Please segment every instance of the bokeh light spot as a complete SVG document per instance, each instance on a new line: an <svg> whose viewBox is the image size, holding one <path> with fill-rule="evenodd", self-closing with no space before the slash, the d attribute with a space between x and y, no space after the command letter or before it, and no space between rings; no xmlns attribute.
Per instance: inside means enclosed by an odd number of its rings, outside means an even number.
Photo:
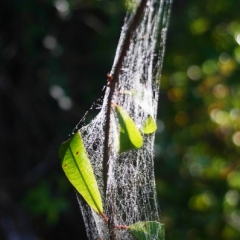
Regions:
<svg viewBox="0 0 240 240"><path fill-rule="evenodd" d="M176 87L183 86L186 84L187 78L186 72L176 72L172 74L170 78L170 82L172 86Z"/></svg>
<svg viewBox="0 0 240 240"><path fill-rule="evenodd" d="M190 209L200 211L200 212L209 210L213 205L214 205L215 201L214 197L212 193L208 191L205 191L204 193L197 195L193 196L189 201L189 205Z"/></svg>
<svg viewBox="0 0 240 240"><path fill-rule="evenodd" d="M215 86L214 85L213 91L213 95L217 98L221 99L223 98L227 95L228 91L228 89L224 86L225 85L219 84Z"/></svg>
<svg viewBox="0 0 240 240"><path fill-rule="evenodd" d="M212 109L210 113L210 117L212 121L220 125L226 125L228 124L230 119L229 120L229 116L227 112L217 109Z"/></svg>
<svg viewBox="0 0 240 240"><path fill-rule="evenodd" d="M218 71L218 69L217 65L215 61L211 59L209 59L205 61L202 66L202 70L205 74L209 75L213 74Z"/></svg>
<svg viewBox="0 0 240 240"><path fill-rule="evenodd" d="M57 85L53 85L53 87L52 85L49 91L51 96L55 99L61 99L59 98L63 97L64 93L64 91L61 87Z"/></svg>
<svg viewBox="0 0 240 240"><path fill-rule="evenodd" d="M236 60L234 60L230 58L231 59L229 59L225 62L224 63L220 63L218 66L222 75L226 76L230 76L235 69L237 65L235 61Z"/></svg>
<svg viewBox="0 0 240 240"><path fill-rule="evenodd" d="M58 102L60 108L64 110L70 110L72 107L72 101L69 97L65 96L63 97L61 97Z"/></svg>
<svg viewBox="0 0 240 240"><path fill-rule="evenodd" d="M44 40L43 38L43 43L44 47L51 50L55 48L57 44L57 41L55 37L51 36L47 35L49 36L45 36Z"/></svg>
<svg viewBox="0 0 240 240"><path fill-rule="evenodd" d="M200 67L196 65L193 65L189 67L187 71L187 74L190 79L195 81L200 79L202 76L202 72Z"/></svg>
<svg viewBox="0 0 240 240"><path fill-rule="evenodd" d="M62 18L64 18L68 16L70 12L69 5L69 3L65 0L59 0L55 1L55 6L59 13L59 16Z"/></svg>
<svg viewBox="0 0 240 240"><path fill-rule="evenodd" d="M238 131L234 133L232 137L232 140L235 145L239 147L240 147L240 131Z"/></svg>
<svg viewBox="0 0 240 240"><path fill-rule="evenodd" d="M227 179L229 186L235 189L240 190L240 172L238 171L234 171L229 174Z"/></svg>
<svg viewBox="0 0 240 240"><path fill-rule="evenodd" d="M190 26L190 31L191 29L192 34L197 35L203 34L203 33L207 31L209 27L209 23L207 19L205 18L201 18L197 19L193 21L192 22Z"/></svg>
<svg viewBox="0 0 240 240"><path fill-rule="evenodd" d="M240 45L240 34L239 32L236 36L236 40L239 45Z"/></svg>
<svg viewBox="0 0 240 240"><path fill-rule="evenodd" d="M232 35L234 35L239 32L240 32L240 22L236 21L232 21L228 26L227 28L228 32Z"/></svg>
<svg viewBox="0 0 240 240"><path fill-rule="evenodd" d="M195 162L190 164L189 165L189 170L190 174L194 177L198 177L201 176L202 172L203 172L203 168L201 164Z"/></svg>
<svg viewBox="0 0 240 240"><path fill-rule="evenodd" d="M240 117L240 109L234 108L230 110L230 116L232 120L238 120Z"/></svg>
<svg viewBox="0 0 240 240"><path fill-rule="evenodd" d="M226 202L230 205L234 206L238 204L240 197L239 193L235 190L229 190L225 195Z"/></svg>

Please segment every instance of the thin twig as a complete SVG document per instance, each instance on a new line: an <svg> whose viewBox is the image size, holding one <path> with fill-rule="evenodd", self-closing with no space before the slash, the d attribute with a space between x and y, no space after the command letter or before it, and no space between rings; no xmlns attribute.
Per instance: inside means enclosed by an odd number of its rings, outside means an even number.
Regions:
<svg viewBox="0 0 240 240"><path fill-rule="evenodd" d="M108 97L107 104L106 120L105 131L104 152L104 187L105 193L106 195L107 185L108 163L109 157L109 143L108 145L109 139L110 121L111 103L116 83L118 82L118 78L121 67L125 56L127 51L129 48L131 38L133 33L138 25L139 22L147 2L147 0L142 0L138 8L131 24L126 34L121 52L118 60L111 76L108 75L108 79L111 78L111 83L109 84L110 90Z"/></svg>
<svg viewBox="0 0 240 240"><path fill-rule="evenodd" d="M125 36L120 54L114 69L113 70L111 74L113 75L109 76L108 75L109 82L108 86L110 90L107 101L106 123L105 128L104 154L103 166L104 186L105 200L107 197L107 186L109 166L109 155L110 151L109 144L110 124L111 104L111 103L117 81L118 83L119 73L123 63L124 58L129 48L131 38L134 32L139 24L141 17L146 6L147 0L142 0L138 8ZM109 224L108 224L110 235L110 240L116 240L116 237L114 233L114 226L115 228L114 220L114 215L113 206L109 206Z"/></svg>
<svg viewBox="0 0 240 240"><path fill-rule="evenodd" d="M131 38L134 32L139 24L140 20L146 5L147 1L148 0L142 0L137 10L130 26L126 34L119 58L112 73L112 74L115 84L118 80L118 78L120 70L121 69L124 58L129 48Z"/></svg>

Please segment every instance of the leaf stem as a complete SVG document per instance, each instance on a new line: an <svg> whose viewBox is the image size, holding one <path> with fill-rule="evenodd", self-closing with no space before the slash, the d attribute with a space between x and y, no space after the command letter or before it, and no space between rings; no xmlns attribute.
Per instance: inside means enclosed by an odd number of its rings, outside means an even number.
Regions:
<svg viewBox="0 0 240 240"><path fill-rule="evenodd" d="M103 213L101 213L101 215L103 218L106 224L107 222L108 224L108 219L106 215Z"/></svg>
<svg viewBox="0 0 240 240"><path fill-rule="evenodd" d="M114 229L119 230L127 230L128 228L128 226L122 225L116 225L115 224ZM108 220L107 216L103 213L101 213L101 217L102 216L105 223L108 224Z"/></svg>
<svg viewBox="0 0 240 240"><path fill-rule="evenodd" d="M117 230L127 230L128 228L128 226L122 225L116 225L115 228Z"/></svg>

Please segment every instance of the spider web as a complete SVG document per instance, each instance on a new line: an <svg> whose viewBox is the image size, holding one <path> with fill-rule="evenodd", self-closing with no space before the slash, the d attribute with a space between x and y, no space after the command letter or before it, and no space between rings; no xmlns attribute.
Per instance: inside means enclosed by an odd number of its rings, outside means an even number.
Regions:
<svg viewBox="0 0 240 240"><path fill-rule="evenodd" d="M114 215L114 223L117 225L125 225L127 226L140 221L160 221L155 187L154 170L154 134L143 135L143 147L135 150L131 150L118 154L116 147L118 143L119 133L119 124L114 110L111 111L110 120L109 151L109 168L106 199L104 199L103 165L105 132L107 105L107 100L111 89L107 87L100 112L90 123L80 129L81 134L90 159L103 201L104 207L104 212L107 216L111 211ZM156 120L160 78L160 73L162 66L171 0L148 0L147 5L145 9L140 23L132 36L129 48L123 62L118 81L115 87L112 102L122 107L129 115L133 120L136 125L140 128L150 114ZM90 209L81 197L77 195L80 206L83 216L89 240L109 239L108 227L100 216ZM121 50L125 36L133 17L134 13L131 12L127 14L122 30L111 73L113 72ZM125 230L115 230L117 239L126 240L135 239ZM140 2L131 0L130 4L137 4Z"/></svg>

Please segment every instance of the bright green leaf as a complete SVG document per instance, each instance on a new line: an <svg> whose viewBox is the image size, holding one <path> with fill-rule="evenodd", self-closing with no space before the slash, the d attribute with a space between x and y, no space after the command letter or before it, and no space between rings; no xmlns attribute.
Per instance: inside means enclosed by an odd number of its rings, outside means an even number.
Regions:
<svg viewBox="0 0 240 240"><path fill-rule="evenodd" d="M153 117L152 109L149 105L149 102L144 101L145 98L147 98L151 99L153 97L147 92L141 92L137 90L127 90L122 93L126 94L130 94L133 98L137 105L138 104L147 114L148 112L149 116L147 120L143 123L143 127L141 129L142 133L146 134L150 134L155 132L157 128L157 127L156 123Z"/></svg>
<svg viewBox="0 0 240 240"><path fill-rule="evenodd" d="M154 221L150 221L148 222L138 222L129 226L128 225L128 230L132 233L135 238L139 240L164 240L164 224Z"/></svg>
<svg viewBox="0 0 240 240"><path fill-rule="evenodd" d="M120 126L119 153L121 153L125 151L134 149L139 148L141 148L143 144L143 140L140 132L135 124L126 111L122 109L119 105L114 104L114 105L116 108L116 110Z"/></svg>
<svg viewBox="0 0 240 240"><path fill-rule="evenodd" d="M152 116L148 116L150 117L145 121L141 130L144 134L150 134L154 133L157 129L157 126L155 121Z"/></svg>
<svg viewBox="0 0 240 240"><path fill-rule="evenodd" d="M62 144L59 151L59 155L62 162L62 167L67 177L71 183L82 196L92 209L93 208L97 213L101 214L103 211L101 196L98 187L93 171L92 167L90 162L82 139L79 130L72 138Z"/></svg>

